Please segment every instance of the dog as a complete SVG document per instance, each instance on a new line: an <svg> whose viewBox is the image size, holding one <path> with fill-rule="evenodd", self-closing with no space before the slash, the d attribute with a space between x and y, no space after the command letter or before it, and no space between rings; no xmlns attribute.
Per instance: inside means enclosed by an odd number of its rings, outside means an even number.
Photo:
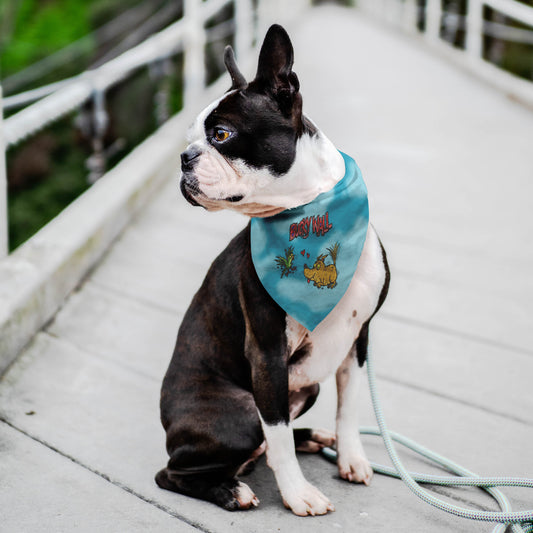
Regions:
<svg viewBox="0 0 533 533"><path fill-rule="evenodd" d="M358 435L357 386L366 359L370 321L386 298L390 277L385 251L372 225L366 228L357 265L338 304L313 328L306 327L284 310L265 289L255 268L251 250L254 223L268 221L309 203L336 186L345 174L347 161L312 121L303 114L298 78L293 71L293 48L286 30L275 24L267 32L260 51L256 76L249 84L237 67L231 46L225 49L224 60L232 81L231 89L201 112L188 132L190 144L181 155L181 191L190 204L212 211L229 208L251 217L251 222L214 261L184 317L179 330L175 350L162 384L160 408L169 457L168 465L155 475L159 487L215 503L228 510L250 509L260 502L252 490L236 477L247 471L264 451L275 477L284 505L297 515L323 515L335 509L330 500L304 478L294 450L315 452L326 446L336 446L340 478L369 485L373 473ZM336 433L323 430L292 429L290 422L313 406L319 391L319 383L335 372L338 398ZM331 228L331 212L319 220L307 218L290 229L302 241L312 231L323 233ZM277 260L282 269L280 283L295 274L299 249L290 245ZM336 274L321 285L308 284L317 296L333 294L341 278ZM344 250L336 243L334 262L340 273L339 257ZM326 261L327 249L306 256Z"/></svg>

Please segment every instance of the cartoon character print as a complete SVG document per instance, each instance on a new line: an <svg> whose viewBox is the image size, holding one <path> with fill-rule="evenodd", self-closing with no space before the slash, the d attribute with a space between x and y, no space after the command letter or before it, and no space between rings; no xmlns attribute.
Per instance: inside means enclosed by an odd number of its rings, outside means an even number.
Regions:
<svg viewBox="0 0 533 533"><path fill-rule="evenodd" d="M317 258L311 269L305 263L304 268L304 275L307 279L308 284L313 281L315 287L320 288L326 287L332 289L337 285L337 278L338 274L336 264L340 244L337 242L331 248L326 248L331 258L332 263L328 264L325 263L328 254L320 254Z"/></svg>
<svg viewBox="0 0 533 533"><path fill-rule="evenodd" d="M275 261L277 266L281 271L281 278L286 277L295 272L297 268L294 264L295 255L293 246L290 246L284 250L285 256L280 255L276 256Z"/></svg>

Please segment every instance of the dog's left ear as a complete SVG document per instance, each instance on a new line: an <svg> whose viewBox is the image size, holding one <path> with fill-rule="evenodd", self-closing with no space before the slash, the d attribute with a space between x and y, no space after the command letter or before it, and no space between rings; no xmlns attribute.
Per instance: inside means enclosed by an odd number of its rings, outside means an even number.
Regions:
<svg viewBox="0 0 533 533"><path fill-rule="evenodd" d="M292 70L294 59L294 51L289 36L282 26L275 24L270 27L266 35L260 52L256 76L254 83L261 88L268 91L278 102L282 111L287 114L291 113L295 101L299 100L299 81L296 75Z"/></svg>

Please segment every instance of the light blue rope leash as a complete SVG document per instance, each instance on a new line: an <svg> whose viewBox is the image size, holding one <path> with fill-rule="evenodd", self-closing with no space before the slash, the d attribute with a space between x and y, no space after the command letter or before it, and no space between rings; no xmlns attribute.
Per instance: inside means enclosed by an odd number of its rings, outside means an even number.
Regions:
<svg viewBox="0 0 533 533"><path fill-rule="evenodd" d="M514 533L533 533L533 510L513 512L510 503L502 492L494 487L500 486L528 487L533 489L533 479L501 477L489 477L483 478L455 463L407 438L399 434L388 430L386 424L377 392L376 381L372 356L369 349L367 360L367 366L369 385L371 396L376 418L379 428L362 427L359 432L363 434L381 435L389 456L395 469L371 462L372 467L376 472L402 479L409 489L425 502L446 512L465 518L481 521L498 522L492 533L502 533L509 524ZM501 508L501 512L470 510L448 503L436 497L420 486L417 482L449 486L475 486L483 489L495 499ZM397 442L457 475L455 476L438 476L407 472L394 449L393 441ZM336 452L329 448L325 448L321 451L330 461L336 462Z"/></svg>

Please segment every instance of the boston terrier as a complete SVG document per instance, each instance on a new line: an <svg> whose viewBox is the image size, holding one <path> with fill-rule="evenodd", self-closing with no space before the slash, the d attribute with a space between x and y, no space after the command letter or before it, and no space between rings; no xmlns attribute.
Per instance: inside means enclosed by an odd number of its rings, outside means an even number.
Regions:
<svg viewBox="0 0 533 533"><path fill-rule="evenodd" d="M306 480L297 462L296 450L315 452L326 446L336 446L340 478L369 485L373 473L360 441L358 429L357 402L358 383L366 360L370 321L386 297L390 278L385 251L367 216L366 190L353 160L339 152L311 120L302 114L302 102L297 75L293 72L293 46L284 28L274 24L268 31L260 52L255 79L248 83L236 65L232 49L228 46L223 57L232 82L231 89L201 112L189 131L189 145L181 156L181 192L190 203L210 211L229 208L251 217L251 221L214 261L181 323L174 352L161 389L161 420L167 436L168 465L155 476L159 487L216 503L227 510L250 509L260 502L251 489L239 479L263 452L275 476L284 505L297 515L323 515L335 508L328 498ZM324 430L292 429L291 422L313 405L319 392L319 383L335 372L338 396L335 434ZM274 288L291 299L290 279L300 283L292 313L287 311L282 301L269 291L267 277L272 277ZM282 249L274 249L264 237L278 221L288 244ZM343 216L338 215L332 199L352 188L342 183L355 183L359 200L344 196ZM323 212L290 220L291 215L319 201ZM322 314L315 313L321 299L339 294ZM339 237L334 236L335 227L353 219L358 221ZM261 263L273 266L271 272L263 273ZM312 237L319 244L310 253Z"/></svg>

